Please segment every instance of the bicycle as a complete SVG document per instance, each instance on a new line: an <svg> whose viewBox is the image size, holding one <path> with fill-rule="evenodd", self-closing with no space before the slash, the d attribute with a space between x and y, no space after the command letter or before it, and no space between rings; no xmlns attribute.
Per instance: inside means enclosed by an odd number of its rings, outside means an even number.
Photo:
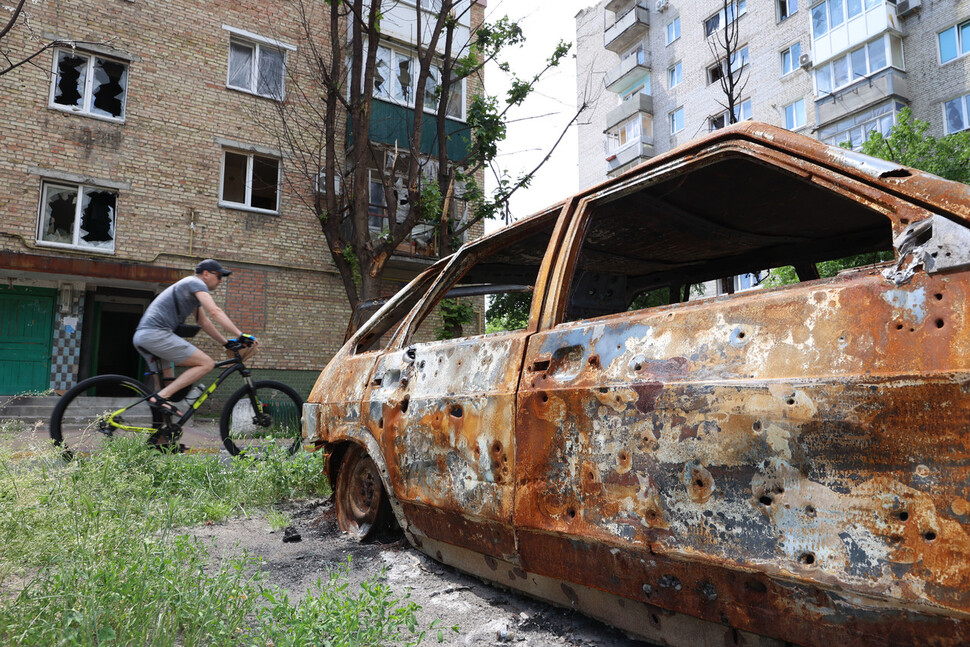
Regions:
<svg viewBox="0 0 970 647"><path fill-rule="evenodd" d="M234 357L216 363L216 368L226 368L212 385L204 389L176 421L174 415L149 405L148 401L158 390L163 379L161 362L157 357L151 361L149 374L157 388L150 392L140 381L121 375L100 375L81 381L62 396L52 412L50 423L50 435L55 444L71 454L65 443L65 433L82 441L92 433L99 433L110 439L119 431L147 434L150 444L180 452L185 448L179 442L184 427L210 395L234 373L239 372L245 384L229 397L221 412L219 427L222 442L229 454L263 457L274 451L296 452L302 444L302 399L296 391L284 383L270 380L253 381L240 353L247 345L241 342L230 350ZM192 387L187 387L168 399L174 402L182 401ZM169 442L157 442L167 437Z"/></svg>

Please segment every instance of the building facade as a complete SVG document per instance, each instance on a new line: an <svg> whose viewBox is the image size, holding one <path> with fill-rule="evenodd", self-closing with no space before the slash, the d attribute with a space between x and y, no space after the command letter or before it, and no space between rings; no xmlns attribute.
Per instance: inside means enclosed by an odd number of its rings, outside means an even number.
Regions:
<svg viewBox="0 0 970 647"><path fill-rule="evenodd" d="M727 101L718 79L724 72L726 54L715 46L731 18L735 17L739 36L732 60L741 91L736 112L739 120L752 119L778 125L836 144L847 142L858 149L873 128L887 133L901 108L909 106L916 117L931 123L931 133L937 136L970 128L970 0L775 0L771 2L732 0L725 13L723 0L605 0L577 14L577 95L580 100L594 98L589 118L579 131L580 187L590 186L687 141L731 122L723 105Z"/></svg>
<svg viewBox="0 0 970 647"><path fill-rule="evenodd" d="M305 18L293 3L127 0L47 0L29 5L31 32L19 24L4 37L3 48L14 53L32 51L37 40L71 43L45 52L34 61L0 77L0 301L0 394L66 389L87 376L112 372L136 376L143 370L130 338L145 307L163 287L192 272L199 259L213 257L235 272L213 296L240 328L261 340L255 364L262 376L283 379L305 393L342 341L349 314L347 298L318 222L294 193L285 154L272 130L257 125L257 115L273 114L272 103L286 100L289 80L300 73L298 51L306 45ZM387 291L393 291L436 256L428 245L410 240L387 265ZM407 53L407 15L395 14L388 28L396 52ZM387 97L383 111L407 111L407 104ZM464 102L451 118L457 129L464 122ZM200 335L198 345L214 355L221 351ZM473 7L465 21L481 20L483 9ZM310 31L327 35L326 23Z"/></svg>

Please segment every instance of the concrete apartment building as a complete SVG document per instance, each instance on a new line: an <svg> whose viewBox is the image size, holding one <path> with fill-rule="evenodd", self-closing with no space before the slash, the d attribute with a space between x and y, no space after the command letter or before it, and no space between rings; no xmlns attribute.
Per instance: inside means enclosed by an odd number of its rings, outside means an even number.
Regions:
<svg viewBox="0 0 970 647"><path fill-rule="evenodd" d="M107 372L137 376L142 369L130 339L144 308L163 287L188 274L202 258L214 257L235 272L213 296L239 326L260 339L260 352L255 363L262 376L282 379L305 393L342 341L349 314L346 296L319 226L287 181L287 159L272 133L254 124L254 115L284 97L290 75L305 73L296 62L306 37L294 3L169 0L45 0L30 4L32 34L18 25L2 41L12 53L33 51L31 39L77 41L77 46L52 48L29 64L0 77L0 313L0 394L67 388L86 377ZM386 9L381 44L403 72L414 36L415 5L401 2ZM387 265L387 291L392 292L436 257L427 240L402 246ZM408 94L382 96L375 89L375 109L390 116L372 129L371 139L388 144L406 140L406 120L389 121L408 110ZM467 81L449 127L461 128L474 83ZM483 19L483 2L461 13L465 31ZM202 334L198 345L214 354L220 351ZM435 12L435 0L420 0L423 11ZM414 75L403 74L397 82L407 84Z"/></svg>
<svg viewBox="0 0 970 647"><path fill-rule="evenodd" d="M847 141L857 148L872 129L888 132L901 108L909 106L916 117L929 122L934 136L970 128L970 0L733 0L727 14L737 14L740 37L737 57L747 82L740 99L739 119L753 119L784 127L835 144ZM723 91L716 80L723 64L708 46L726 23L722 0L605 0L577 14L577 98L591 101L592 109L579 128L580 188L585 188L727 123Z"/></svg>

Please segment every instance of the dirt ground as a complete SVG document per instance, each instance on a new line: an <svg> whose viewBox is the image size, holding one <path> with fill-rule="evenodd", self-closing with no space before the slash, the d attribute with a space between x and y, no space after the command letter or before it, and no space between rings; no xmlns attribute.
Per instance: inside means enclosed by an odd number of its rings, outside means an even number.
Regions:
<svg viewBox="0 0 970 647"><path fill-rule="evenodd" d="M359 543L338 531L333 505L323 499L291 504L279 510L292 517L292 527L302 536L299 542L283 543L284 530L272 531L269 522L261 515L193 529L194 535L215 545L211 552L216 558L245 551L261 558L265 579L287 590L294 600L314 588L318 578L326 582L329 572L344 568L349 555L351 563L348 579L353 584L381 574L398 597L410 591L410 599L420 605L419 626L427 628L434 619L443 630L444 643L437 643L437 631L429 632L423 644L456 646L505 644L518 646L643 647L647 644L629 638L617 630L571 611L558 608L493 586L434 561L410 547L400 532L385 535L370 543ZM449 628L454 625L459 627L457 634Z"/></svg>

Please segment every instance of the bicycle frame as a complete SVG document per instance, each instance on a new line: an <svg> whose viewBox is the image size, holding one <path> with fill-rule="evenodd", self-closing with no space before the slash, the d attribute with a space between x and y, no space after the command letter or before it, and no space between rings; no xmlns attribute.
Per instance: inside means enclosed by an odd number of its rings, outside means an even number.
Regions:
<svg viewBox="0 0 970 647"><path fill-rule="evenodd" d="M227 367L212 384L203 391L199 396L173 425L180 429L193 415L197 410L218 387L231 375L236 372L240 372L242 378L246 385L252 388L251 372L245 365L238 353L236 357L215 363L215 368ZM154 433L156 429L148 427L142 427L125 424L117 421L115 417L127 411L137 405L147 401L153 395L149 394L139 400L111 413L105 420L112 428L133 432Z"/></svg>

